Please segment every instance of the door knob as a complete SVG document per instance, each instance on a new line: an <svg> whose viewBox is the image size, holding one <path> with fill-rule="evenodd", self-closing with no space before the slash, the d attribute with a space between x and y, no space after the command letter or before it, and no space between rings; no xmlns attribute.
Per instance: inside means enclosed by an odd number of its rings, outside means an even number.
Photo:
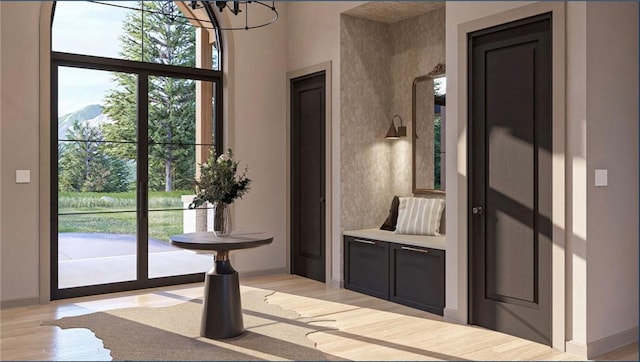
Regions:
<svg viewBox="0 0 640 362"><path fill-rule="evenodd" d="M476 206L478 207L474 207L472 208L472 212L475 216L476 215L482 214L483 210L484 209L480 206Z"/></svg>

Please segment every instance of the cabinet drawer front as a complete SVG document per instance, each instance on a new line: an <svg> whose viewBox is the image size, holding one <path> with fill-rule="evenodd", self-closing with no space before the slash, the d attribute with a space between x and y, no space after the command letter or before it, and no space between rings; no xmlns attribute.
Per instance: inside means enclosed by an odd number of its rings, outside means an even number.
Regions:
<svg viewBox="0 0 640 362"><path fill-rule="evenodd" d="M389 262L388 255L389 245L385 242L346 236L344 237L345 244L345 288L382 298L388 299L389 295Z"/></svg>
<svg viewBox="0 0 640 362"><path fill-rule="evenodd" d="M390 285L390 300L434 313L442 315L445 302L444 296L445 292L444 283L445 277L445 253L441 250L393 244L390 249Z"/></svg>

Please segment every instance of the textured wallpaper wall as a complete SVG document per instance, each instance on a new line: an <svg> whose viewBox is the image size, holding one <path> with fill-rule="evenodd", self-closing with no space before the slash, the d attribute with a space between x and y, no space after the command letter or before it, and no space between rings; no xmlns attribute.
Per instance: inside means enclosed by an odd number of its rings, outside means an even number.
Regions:
<svg viewBox="0 0 640 362"><path fill-rule="evenodd" d="M389 70L391 56L392 40L385 24L359 18L341 15L341 138L341 229L346 230L373 227L378 223L382 224L385 217L385 205L391 203L389 176L390 171L391 149L390 141L383 139L390 122L389 113L392 99L390 90L391 78Z"/></svg>
<svg viewBox="0 0 640 362"><path fill-rule="evenodd" d="M445 63L444 34L445 9L441 8L422 15L392 24L387 24L345 15L341 16L341 171L341 229L346 230L379 227L386 217L393 195L411 196L411 151L412 83L416 77L427 74L439 63ZM393 141L383 139L394 114L399 114L407 128L407 138Z"/></svg>
<svg viewBox="0 0 640 362"><path fill-rule="evenodd" d="M392 95L392 111L401 115L409 125L406 141L394 143L392 156L395 161L392 166L391 173L392 193L396 195L403 195L407 196L412 193L411 154L412 150L410 141L413 133L411 126L412 112L412 85L415 78L428 74L439 63L445 64L445 8L440 9L387 26L392 40L392 50L390 71L393 84ZM419 135L421 140L427 140L430 135Z"/></svg>

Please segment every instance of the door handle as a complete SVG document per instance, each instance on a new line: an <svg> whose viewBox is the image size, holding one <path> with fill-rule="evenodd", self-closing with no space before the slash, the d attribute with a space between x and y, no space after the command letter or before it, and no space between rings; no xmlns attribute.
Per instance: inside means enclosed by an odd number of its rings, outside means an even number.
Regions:
<svg viewBox="0 0 640 362"><path fill-rule="evenodd" d="M359 239L355 239L353 240L359 243L369 244L372 245L376 245L376 242L371 241L367 240Z"/></svg>
<svg viewBox="0 0 640 362"><path fill-rule="evenodd" d="M414 248L412 247L402 246L401 249L404 250L410 251L423 253L428 254L429 252L429 250L425 249Z"/></svg>
<svg viewBox="0 0 640 362"><path fill-rule="evenodd" d="M474 215L478 215L483 213L483 208L481 206L477 206L472 208L472 212Z"/></svg>

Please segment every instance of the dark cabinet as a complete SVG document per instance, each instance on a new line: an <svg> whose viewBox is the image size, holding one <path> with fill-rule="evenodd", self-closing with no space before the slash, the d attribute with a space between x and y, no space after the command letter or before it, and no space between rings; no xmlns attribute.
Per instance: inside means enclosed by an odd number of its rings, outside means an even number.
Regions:
<svg viewBox="0 0 640 362"><path fill-rule="evenodd" d="M388 253L389 245L385 242L354 237L345 236L345 250L344 254L345 262L345 287L349 289L385 299L389 299L389 264Z"/></svg>
<svg viewBox="0 0 640 362"><path fill-rule="evenodd" d="M445 268L445 256L443 250L426 248L397 244L391 244L390 249L390 300L433 313L442 315L445 303L445 286L444 282Z"/></svg>
<svg viewBox="0 0 640 362"><path fill-rule="evenodd" d="M350 236L344 236L344 256L345 288L430 312L436 314L442 315L445 304L445 250L420 247Z"/></svg>

